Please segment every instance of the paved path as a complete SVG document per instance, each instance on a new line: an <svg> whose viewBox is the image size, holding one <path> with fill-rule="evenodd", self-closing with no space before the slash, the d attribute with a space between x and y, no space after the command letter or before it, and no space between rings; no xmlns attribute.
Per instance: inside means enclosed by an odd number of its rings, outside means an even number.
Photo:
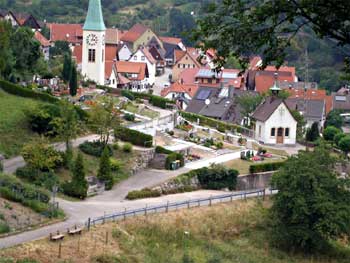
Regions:
<svg viewBox="0 0 350 263"><path fill-rule="evenodd" d="M164 89L164 84L169 83L169 74L172 74L172 69L170 68L165 68L165 73L163 75L156 77L155 86L154 84L153 90L153 94L155 95L159 95L161 94L161 90Z"/></svg>

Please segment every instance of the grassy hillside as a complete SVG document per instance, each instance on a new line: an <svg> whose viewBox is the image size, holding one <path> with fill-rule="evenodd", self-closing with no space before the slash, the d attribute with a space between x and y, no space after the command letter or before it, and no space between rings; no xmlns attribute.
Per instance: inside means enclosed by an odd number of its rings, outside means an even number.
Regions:
<svg viewBox="0 0 350 263"><path fill-rule="evenodd" d="M27 120L26 115L27 112L42 104L42 102L30 99L10 95L0 90L0 154L4 154L8 157L13 156L19 154L23 145L29 141L37 136L29 129Z"/></svg>
<svg viewBox="0 0 350 263"><path fill-rule="evenodd" d="M327 255L307 256L285 252L275 249L268 244L267 228L264 221L267 207L271 204L267 201L261 204L252 200L214 206L210 208L195 208L172 213L131 219L124 222L106 224L95 228L81 237L68 237L62 244L62 258L58 261L58 244L43 240L34 242L0 252L0 256L11 258L32 258L44 263L59 262L72 262L76 263L99 262L114 263L121 262L125 263L132 262L149 263L154 262L165 263L185 262L206 263L230 263L234 262L245 263L321 263L332 262L345 263L350 261L350 248L337 246L330 250ZM189 257L188 261L183 260L185 250Z"/></svg>

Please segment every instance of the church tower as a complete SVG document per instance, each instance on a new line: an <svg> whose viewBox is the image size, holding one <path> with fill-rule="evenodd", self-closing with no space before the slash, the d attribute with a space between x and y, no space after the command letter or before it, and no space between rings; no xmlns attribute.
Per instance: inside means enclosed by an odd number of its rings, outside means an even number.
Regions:
<svg viewBox="0 0 350 263"><path fill-rule="evenodd" d="M105 85L105 34L106 28L104 23L102 11L101 0L89 0L88 12L85 23L83 27L83 43L82 66L82 75L86 78L94 81L100 85Z"/></svg>

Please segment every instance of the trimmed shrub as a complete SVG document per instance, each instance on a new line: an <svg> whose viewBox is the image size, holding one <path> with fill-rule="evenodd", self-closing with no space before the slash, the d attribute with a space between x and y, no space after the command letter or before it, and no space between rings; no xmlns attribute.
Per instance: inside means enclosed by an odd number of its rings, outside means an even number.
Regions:
<svg viewBox="0 0 350 263"><path fill-rule="evenodd" d="M123 146L123 152L127 153L131 153L133 150L133 145L129 143L125 143Z"/></svg>
<svg viewBox="0 0 350 263"><path fill-rule="evenodd" d="M280 169L284 164L286 162L276 162L274 163L266 163L250 165L249 170L251 174L265 172L272 171L276 171Z"/></svg>
<svg viewBox="0 0 350 263"><path fill-rule="evenodd" d="M333 126L329 126L324 130L323 135L324 139L328 141L334 141L335 136L339 133L341 133L341 130Z"/></svg>
<svg viewBox="0 0 350 263"><path fill-rule="evenodd" d="M169 150L161 146L158 146L155 148L155 152L159 154L170 154L174 152Z"/></svg>
<svg viewBox="0 0 350 263"><path fill-rule="evenodd" d="M105 146L101 141L95 141L91 142L87 141L80 145L79 144L79 149L86 154L91 155L97 157L101 157L102 154L105 147L106 147L109 153L109 157L113 155L113 151L110 145Z"/></svg>
<svg viewBox="0 0 350 263"><path fill-rule="evenodd" d="M123 141L132 143L134 145L150 148L153 146L153 138L151 135L145 134L141 132L130 129L125 127L119 126L119 127L115 129L115 138L119 139Z"/></svg>
<svg viewBox="0 0 350 263"><path fill-rule="evenodd" d="M131 100L139 99L143 99L147 100L154 106L166 109L168 104L170 104L174 105L176 103L173 101L168 99L162 98L164 97L154 95L147 93L140 93L123 90L121 95Z"/></svg>
<svg viewBox="0 0 350 263"><path fill-rule="evenodd" d="M184 156L182 154L174 152L173 152L169 154L168 155L166 159L165 168L165 169L170 170L172 170L172 163L176 161L180 161L180 167L183 167L185 164Z"/></svg>
<svg viewBox="0 0 350 263"><path fill-rule="evenodd" d="M126 198L129 200L133 200L147 198L157 197L161 196L161 194L158 190L154 190L146 188L145 189L133 191L129 192Z"/></svg>
<svg viewBox="0 0 350 263"><path fill-rule="evenodd" d="M122 169L123 165L123 164L120 160L114 159L111 158L110 161L111 171L116 172L120 171Z"/></svg>
<svg viewBox="0 0 350 263"><path fill-rule="evenodd" d="M38 178L40 172L38 170L28 166L23 166L25 167L21 167L16 170L16 176L33 182L34 181Z"/></svg>
<svg viewBox="0 0 350 263"><path fill-rule="evenodd" d="M227 169L226 167L219 165L214 165L213 167L207 168L198 169L197 172L197 177L200 183L201 187L205 189L218 190L222 189L227 188L232 191L236 188L237 180L239 173L237 170L231 169Z"/></svg>
<svg viewBox="0 0 350 263"><path fill-rule="evenodd" d="M34 211L38 213L43 213L49 210L49 208L48 204L40 202L36 200L24 200L22 203L23 205L28 207L32 209Z"/></svg>
<svg viewBox="0 0 350 263"><path fill-rule="evenodd" d="M9 225L5 222L0 222L0 234L4 234L10 232L10 229Z"/></svg>
<svg viewBox="0 0 350 263"><path fill-rule="evenodd" d="M125 113L125 116L124 114L123 118L128 121L133 122L135 121L135 115L133 114Z"/></svg>
<svg viewBox="0 0 350 263"><path fill-rule="evenodd" d="M127 98L130 100L133 100L131 101L135 100L135 98L132 92L131 92L127 90L122 90L121 94L123 94L121 95Z"/></svg>
<svg viewBox="0 0 350 263"><path fill-rule="evenodd" d="M115 142L112 146L113 150L114 150L118 151L120 148L120 144L119 146L118 142Z"/></svg>
<svg viewBox="0 0 350 263"><path fill-rule="evenodd" d="M34 91L28 88L23 87L3 80L0 80L0 88L4 90L5 92L22 97L30 98L38 100L45 101L43 102L55 103L59 102L59 99L52 96L47 93L42 93Z"/></svg>

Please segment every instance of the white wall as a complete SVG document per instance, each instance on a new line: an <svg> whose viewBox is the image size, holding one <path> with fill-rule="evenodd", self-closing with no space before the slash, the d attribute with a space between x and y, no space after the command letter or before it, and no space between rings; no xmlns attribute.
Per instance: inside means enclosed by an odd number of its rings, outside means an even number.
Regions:
<svg viewBox="0 0 350 263"><path fill-rule="evenodd" d="M165 97L165 98L172 100L177 97L177 96L181 94L182 93L173 92L168 93ZM184 93L185 98L189 100L193 99L186 93Z"/></svg>
<svg viewBox="0 0 350 263"><path fill-rule="evenodd" d="M130 58L132 54L132 53L128 47L128 46L124 44L121 49L120 49L118 53L119 59L121 61L128 61Z"/></svg>
<svg viewBox="0 0 350 263"><path fill-rule="evenodd" d="M135 54L133 54L129 61L132 62L137 62L146 63L148 68L149 76L149 78L147 78L149 84L152 85L155 83L156 73L156 63L151 63L144 54L140 48Z"/></svg>
<svg viewBox="0 0 350 263"><path fill-rule="evenodd" d="M110 81L108 85L109 87L113 88L117 88L118 82L116 74L115 75L114 71L113 69L110 78L109 76L109 81Z"/></svg>
<svg viewBox="0 0 350 263"><path fill-rule="evenodd" d="M297 123L289 111L285 104L281 103L279 107L276 110L265 123L258 121L257 120L255 129L256 135L255 135L257 140L266 144L277 144L277 133L279 127L284 129L289 128L289 136L287 137L284 136L284 145L292 145L296 144L296 137ZM275 127L275 135L273 138L271 135L271 129ZM261 126L261 135L259 132L259 126Z"/></svg>
<svg viewBox="0 0 350 263"><path fill-rule="evenodd" d="M85 30L83 33L83 44L82 67L82 74L85 78L96 81L100 85L105 85L105 42L104 44L105 31L89 31ZM97 36L98 40L97 44L93 46L89 46L87 43L87 37L89 34L93 34ZM88 61L88 49L96 49L96 58L94 63Z"/></svg>

